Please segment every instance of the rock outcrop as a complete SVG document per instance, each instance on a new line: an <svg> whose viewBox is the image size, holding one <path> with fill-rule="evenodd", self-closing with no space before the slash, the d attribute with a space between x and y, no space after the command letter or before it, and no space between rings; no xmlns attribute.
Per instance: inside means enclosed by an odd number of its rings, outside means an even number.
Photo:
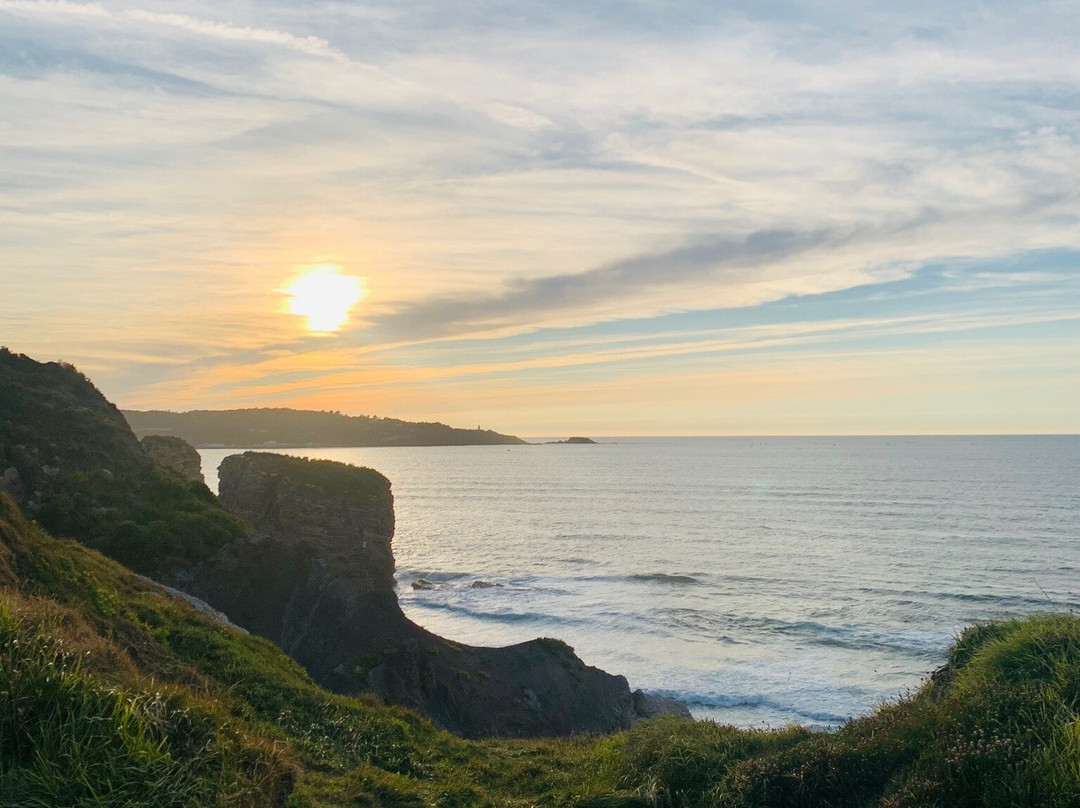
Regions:
<svg viewBox="0 0 1080 808"><path fill-rule="evenodd" d="M177 578L177 584L221 611L250 631L273 641L311 672L316 681L347 691L360 691L366 683L354 673L366 658L397 641L414 637L414 628L401 613L394 592L394 562L390 544L395 527L389 480L373 470L265 453L249 453L227 457L219 469L220 501L235 515L256 528L252 537L224 547L213 559Z"/></svg>
<svg viewBox="0 0 1080 808"><path fill-rule="evenodd" d="M641 718L651 718L666 715L675 715L690 719L692 716L687 705L673 698L649 694L639 689L632 694L635 711Z"/></svg>
<svg viewBox="0 0 1080 808"><path fill-rule="evenodd" d="M0 493L4 493L11 497L14 502L19 503L25 501L25 494L24 487L21 476L17 468L13 466L8 466L0 477Z"/></svg>
<svg viewBox="0 0 1080 808"><path fill-rule="evenodd" d="M149 435L141 439L142 447L157 464L178 474L188 480L202 483L206 483L201 468L201 458L197 450L183 439L172 436L158 435Z"/></svg>
<svg viewBox="0 0 1080 808"><path fill-rule="evenodd" d="M253 536L224 548L215 558L192 571L180 586L225 613L233 622L271 640L300 662L320 684L342 692L369 692L424 713L449 730L468 737L565 735L575 733L605 733L628 727L641 717L678 709L630 692L626 679L585 665L564 642L544 638L501 649L463 646L435 636L409 621L401 611L394 591L392 542L394 519L390 483L377 472L328 461L314 461L263 453L247 453L226 458L219 471L221 501L236 515L255 527Z"/></svg>
<svg viewBox="0 0 1080 808"><path fill-rule="evenodd" d="M196 611L210 619L214 623L231 628L243 634L249 633L246 629L231 622L225 614L215 609L204 601L186 592L162 584L142 575L134 576L161 593L166 597L184 602L193 607Z"/></svg>

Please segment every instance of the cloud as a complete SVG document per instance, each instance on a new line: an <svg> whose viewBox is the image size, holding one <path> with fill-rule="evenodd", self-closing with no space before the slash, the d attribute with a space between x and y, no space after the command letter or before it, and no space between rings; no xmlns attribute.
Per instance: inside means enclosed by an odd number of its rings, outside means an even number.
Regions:
<svg viewBox="0 0 1080 808"><path fill-rule="evenodd" d="M230 41L258 43L279 46L310 55L329 58L344 63L349 61L347 56L331 46L327 40L313 36L298 36L281 30L235 25L194 17L186 14L154 12L142 9L131 9L113 12L98 3L78 3L65 0L0 0L0 11L19 12L32 14L72 16L79 18L96 18L100 20L129 20L155 24L183 30L200 36Z"/></svg>
<svg viewBox="0 0 1080 808"><path fill-rule="evenodd" d="M114 371L127 390L160 374L182 379L186 363L242 363L279 350L301 359L320 351L292 332L272 290L323 254L370 281L371 296L357 313L362 325L338 339L377 350L408 343L413 365L468 360L446 356L528 332L532 359L542 359L557 331L583 337L594 326L633 336L678 313L765 321L774 302L793 306L872 285L867 305L909 300L915 314L956 292L980 300L1000 289L1017 296L1066 289L1076 266L1008 268L1011 255L1080 248L1080 68L1071 36L1080 15L1073 4L812 4L585 4L551 0L513 9L481 1L453 4L259 2L178 0L166 9L137 1L0 0L0 99L7 125L0 130L0 236L5 248L0 328L12 339L63 356L65 344ZM143 344L164 360L155 371ZM925 284L931 265L942 283Z"/></svg>
<svg viewBox="0 0 1080 808"><path fill-rule="evenodd" d="M77 3L66 0L0 0L0 10L15 12L22 12L44 14L69 15L83 17L93 17L106 18L112 15L99 3Z"/></svg>
<svg viewBox="0 0 1080 808"><path fill-rule="evenodd" d="M1027 287L1034 285L1049 284L1066 281L1068 276L1060 273L1035 271L1019 272L965 272L961 270L945 271L944 276L950 283L944 288L950 291L973 292L987 289Z"/></svg>
<svg viewBox="0 0 1080 808"><path fill-rule="evenodd" d="M764 230L739 238L712 238L698 241L662 252L643 254L612 262L585 272L512 281L502 293L486 297L445 297L425 300L387 315L376 323L379 329L391 335L442 336L461 330L495 330L544 320L553 312L587 311L597 304L608 306L629 295L648 295L656 288L697 283L729 288L754 281L752 270L851 237L828 231L802 232L787 230Z"/></svg>
<svg viewBox="0 0 1080 808"><path fill-rule="evenodd" d="M942 255L958 266L944 274L951 282L940 291L965 291L1003 287L1024 287L1066 280L1066 274L1035 271L975 272L963 267L973 256L1002 255L1015 244L1037 244L1048 235L1029 228L1021 210L993 211L993 221L1015 220L988 236L986 209L948 212L926 209L915 217L886 224L866 222L807 230L761 229L744 236L699 237L667 250L643 252L580 272L511 280L494 293L432 295L415 302L406 302L371 320L374 334L383 339L421 339L514 333L550 326L579 326L607 320L629 320L668 313L753 306L790 297L814 295L903 280ZM1018 203L1036 216L1040 206L1056 207L1070 198L1055 194L1038 201L1023 199ZM1080 246L1080 241L1051 230L1050 244Z"/></svg>
<svg viewBox="0 0 1080 808"><path fill-rule="evenodd" d="M349 61L347 56L339 50L332 48L327 40L312 36L299 36L279 30L234 25L195 18L184 14L168 13L159 13L136 9L123 12L123 16L130 19L170 26L203 36L225 40L277 45L310 55L325 57L344 63Z"/></svg>

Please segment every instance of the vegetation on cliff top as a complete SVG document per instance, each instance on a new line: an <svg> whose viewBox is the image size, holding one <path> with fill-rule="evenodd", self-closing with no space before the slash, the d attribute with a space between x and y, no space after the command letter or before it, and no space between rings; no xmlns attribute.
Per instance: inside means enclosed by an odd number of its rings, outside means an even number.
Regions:
<svg viewBox="0 0 1080 808"><path fill-rule="evenodd" d="M247 452L226 457L221 463L219 477L226 480L232 471L246 468L287 480L298 488L308 487L359 503L367 504L377 502L390 487L390 480L374 469L359 467L342 462L322 459L303 458L266 452Z"/></svg>
<svg viewBox="0 0 1080 808"><path fill-rule="evenodd" d="M0 805L5 806L423 806L751 806L1074 806L1080 803L1080 618L1049 615L973 627L961 636L947 666L914 695L829 733L797 728L755 732L677 719L656 719L618 736L545 741L465 741L444 733L411 712L325 692L272 644L215 623L104 557L76 543L55 540L27 521L9 499L0 496Z"/></svg>

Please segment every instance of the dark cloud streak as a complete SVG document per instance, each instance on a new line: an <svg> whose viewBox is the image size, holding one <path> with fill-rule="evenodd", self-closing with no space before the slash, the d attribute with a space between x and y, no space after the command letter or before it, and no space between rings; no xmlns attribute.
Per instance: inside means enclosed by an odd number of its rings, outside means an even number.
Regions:
<svg viewBox="0 0 1080 808"><path fill-rule="evenodd" d="M752 282L763 265L783 261L818 248L840 245L853 237L850 231L820 229L803 232L791 229L763 229L742 237L710 237L664 251L641 254L606 264L584 272L513 281L504 292L481 299L447 296L421 301L380 318L373 327L384 339L445 337L461 330L504 327L529 318L583 309L602 303L609 303L644 290L697 282L721 286Z"/></svg>

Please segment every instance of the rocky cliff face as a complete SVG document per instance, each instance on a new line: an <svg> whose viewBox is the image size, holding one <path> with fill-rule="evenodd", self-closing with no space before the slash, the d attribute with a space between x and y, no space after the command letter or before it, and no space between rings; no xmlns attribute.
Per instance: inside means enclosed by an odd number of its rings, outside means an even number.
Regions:
<svg viewBox="0 0 1080 808"><path fill-rule="evenodd" d="M247 453L226 458L219 470L220 499L230 511L256 529L250 538L225 546L213 559L178 578L179 586L213 605L248 630L272 640L309 670L317 681L348 691L363 690L365 674L355 675L369 657L394 642L414 636L414 626L403 617L393 591L394 561L390 546L395 524L389 481L377 472L324 461L312 461L266 453Z"/></svg>
<svg viewBox="0 0 1080 808"><path fill-rule="evenodd" d="M459 645L430 634L404 617L394 592L392 542L394 519L389 482L376 472L327 461L311 461L259 452L228 457L220 468L220 497L229 510L257 528L254 536L223 549L215 559L193 570L182 586L227 614L232 621L273 641L306 667L319 683L343 692L374 692L389 702L417 709L450 730L466 736L530 736L609 732L630 726L643 715L675 710L631 692L625 679L585 665L564 642L542 639L504 648L478 648Z"/></svg>
<svg viewBox="0 0 1080 808"><path fill-rule="evenodd" d="M143 448L154 462L190 481L205 483L201 467L201 458L197 450L183 439L171 436L151 435L143 438L140 442Z"/></svg>

